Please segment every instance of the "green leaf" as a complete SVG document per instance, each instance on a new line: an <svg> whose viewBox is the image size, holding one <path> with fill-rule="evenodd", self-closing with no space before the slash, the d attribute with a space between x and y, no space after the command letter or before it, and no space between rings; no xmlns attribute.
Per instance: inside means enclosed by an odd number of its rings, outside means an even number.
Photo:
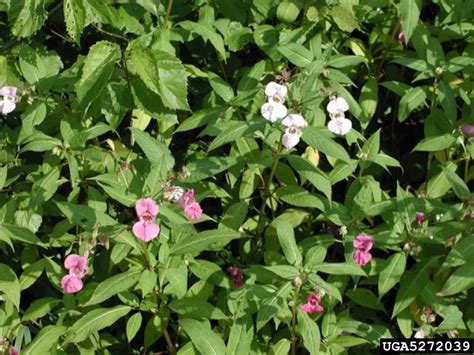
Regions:
<svg viewBox="0 0 474 355"><path fill-rule="evenodd" d="M37 84L43 79L50 78L58 74L63 65L60 57L53 52L47 52L43 50L31 47L24 43L20 48L19 64L24 77L31 84Z"/></svg>
<svg viewBox="0 0 474 355"><path fill-rule="evenodd" d="M281 246L284 254L287 260L290 264L297 265L301 265L302 261L302 256L300 251L297 246L294 233L293 227L287 222L283 220L277 218L272 222L271 226L275 229Z"/></svg>
<svg viewBox="0 0 474 355"><path fill-rule="evenodd" d="M406 256L403 252L399 252L390 256L386 261L386 265L380 272L379 277L378 290L379 298L381 298L391 289L399 282L401 277L405 271L406 263Z"/></svg>
<svg viewBox="0 0 474 355"><path fill-rule="evenodd" d="M52 353L52 348L56 343L61 336L69 329L65 326L50 325L43 328L38 334L32 342L28 344L25 348L21 349L21 354L31 355Z"/></svg>
<svg viewBox="0 0 474 355"><path fill-rule="evenodd" d="M34 301L28 308L24 313L22 318L22 322L39 319L46 315L59 304L62 302L60 299L56 299L51 297L45 297Z"/></svg>
<svg viewBox="0 0 474 355"><path fill-rule="evenodd" d="M320 331L318 326L316 322L310 318L308 314L298 309L297 317L298 321L298 326L299 332L303 339L303 343L306 349L313 355L319 354L320 345L321 341L320 336Z"/></svg>
<svg viewBox="0 0 474 355"><path fill-rule="evenodd" d="M213 107L215 108L206 109L196 112L192 115L186 118L179 126L174 132L175 133L187 131L215 122L220 117L228 110L228 108L222 107Z"/></svg>
<svg viewBox="0 0 474 355"><path fill-rule="evenodd" d="M196 320L188 319L180 319L179 324L189 336L192 340L193 344L202 354L211 355L220 355L225 354L226 350L225 344L220 336L213 332L208 321L201 322Z"/></svg>
<svg viewBox="0 0 474 355"><path fill-rule="evenodd" d="M249 314L244 314L243 316L234 320L231 327L226 350L226 355L247 355L251 353L251 345L254 338L254 330L252 318Z"/></svg>
<svg viewBox="0 0 474 355"><path fill-rule="evenodd" d="M437 295L442 296L448 296L452 295L471 289L474 285L474 275L472 271L472 265L466 264L457 269L452 273L448 279L444 284L440 292L437 293Z"/></svg>
<svg viewBox="0 0 474 355"><path fill-rule="evenodd" d="M428 137L420 141L413 149L413 151L427 151L431 152L434 151L438 151L446 149L452 146L456 142L456 138L451 134L447 133L440 136Z"/></svg>
<svg viewBox="0 0 474 355"><path fill-rule="evenodd" d="M156 164L160 163L164 160L167 170L171 170L174 166L175 162L174 158L169 150L164 143L161 142L151 136L146 132L144 132L136 128L130 128L137 143L143 151L148 159L152 164Z"/></svg>
<svg viewBox="0 0 474 355"><path fill-rule="evenodd" d="M385 312L385 309L383 305L373 292L366 288L359 287L355 289L351 289L346 291L346 295L355 303L364 307L371 309L383 311Z"/></svg>
<svg viewBox="0 0 474 355"><path fill-rule="evenodd" d="M37 32L43 25L48 15L48 14L45 8L46 4L46 0L25 0L21 1L11 1L9 12L9 18L12 23L11 31L14 36L26 38Z"/></svg>
<svg viewBox="0 0 474 355"><path fill-rule="evenodd" d="M136 335L140 328L142 323L142 316L140 312L137 312L128 319L126 326L126 333L128 342L131 343L131 342Z"/></svg>
<svg viewBox="0 0 474 355"><path fill-rule="evenodd" d="M362 120L363 123L368 123L374 115L376 111L377 107L378 99L378 85L377 81L374 77L370 77L364 85L361 90L361 94L359 99L361 108L363 113Z"/></svg>
<svg viewBox="0 0 474 355"><path fill-rule="evenodd" d="M63 7L64 12L64 16L66 23L66 29L70 37L74 39L78 45L80 42L80 37L84 28L85 24L86 16L86 12L84 7L83 0L64 0Z"/></svg>
<svg viewBox="0 0 474 355"><path fill-rule="evenodd" d="M190 263L189 267L192 273L200 279L204 281L209 284L214 285L225 288L230 288L231 284L229 276L224 272L220 266L210 261L196 259Z"/></svg>
<svg viewBox="0 0 474 355"><path fill-rule="evenodd" d="M247 136L252 133L264 127L264 122L259 122L251 124L247 122L233 121L228 123L230 124L220 133L219 133L209 146L208 151L209 152L223 145L228 143L233 142L238 138Z"/></svg>
<svg viewBox="0 0 474 355"><path fill-rule="evenodd" d="M417 25L418 25L421 8L421 0L400 0L399 8L400 16L402 20L403 24L402 30L405 36L407 42L411 37Z"/></svg>
<svg viewBox="0 0 474 355"><path fill-rule="evenodd" d="M25 152L29 151L38 152L50 151L54 148L62 145L62 142L58 139L47 135L40 132L34 132L33 134L29 135L27 139L22 143L28 143L21 148L20 152Z"/></svg>
<svg viewBox="0 0 474 355"><path fill-rule="evenodd" d="M200 252L206 250L213 250L213 245L218 244L222 247L229 242L234 239L240 238L242 234L235 232L231 231L215 230L210 230L186 237L181 239L174 245L170 249L170 255L179 255L187 253L195 253Z"/></svg>
<svg viewBox="0 0 474 355"><path fill-rule="evenodd" d="M277 311L282 307L285 299L291 291L292 283L288 282L281 286L278 290L274 291L270 297L263 300L260 307L258 311L256 323L257 327L256 328L258 332L272 317L276 315Z"/></svg>
<svg viewBox="0 0 474 355"><path fill-rule="evenodd" d="M470 196L470 191L468 187L464 181L456 174L456 172L451 170L451 169L444 167L442 167L443 171L446 176L448 181L457 197L462 200L467 200Z"/></svg>
<svg viewBox="0 0 474 355"><path fill-rule="evenodd" d="M311 194L303 188L293 185L290 185L279 188L275 193L277 197L288 204L300 207L305 207L316 208L321 211L325 211L325 207L323 202L318 196Z"/></svg>
<svg viewBox="0 0 474 355"><path fill-rule="evenodd" d="M339 275L352 275L367 276L364 270L358 265L354 263L349 262L337 263L328 263L323 262L319 263L315 263L312 270L319 272L330 274Z"/></svg>
<svg viewBox="0 0 474 355"><path fill-rule="evenodd" d="M426 99L426 94L424 90L419 87L409 89L405 94L404 94L399 103L398 118L400 122L403 122L409 115L412 111L418 107L423 104ZM412 0L407 0L410 1Z"/></svg>
<svg viewBox="0 0 474 355"><path fill-rule="evenodd" d="M231 101L234 97L235 95L233 90L231 86L225 81L217 75L211 72L210 74L209 72L209 82L212 88L218 96L219 96L227 103Z"/></svg>
<svg viewBox="0 0 474 355"><path fill-rule="evenodd" d="M452 267L474 262L474 238L470 237L466 237L458 241L453 249L449 253L443 266Z"/></svg>
<svg viewBox="0 0 474 355"><path fill-rule="evenodd" d="M312 62L314 58L313 53L306 48L300 44L296 43L289 43L285 45L278 47L278 51L286 58L292 63L298 66L303 67L308 66Z"/></svg>
<svg viewBox="0 0 474 355"><path fill-rule="evenodd" d="M226 61L226 53L223 40L221 36L212 29L202 24L190 21L184 21L177 24L188 31L193 32L197 34L203 38L204 42L209 41L214 47L224 61Z"/></svg>
<svg viewBox="0 0 474 355"><path fill-rule="evenodd" d="M344 148L335 142L323 128L309 127L304 129L302 138L307 144L321 152L332 157L339 159L346 162L350 162L350 158Z"/></svg>
<svg viewBox="0 0 474 355"><path fill-rule="evenodd" d="M105 89L114 69L116 63L121 57L121 52L120 48L117 44L106 41L98 41L89 50L89 52L84 62L84 66L82 70L82 74L80 79L76 86L76 91L80 102L82 106L87 106L96 98L102 94Z"/></svg>
<svg viewBox="0 0 474 355"><path fill-rule="evenodd" d="M294 22L298 16L300 11L300 9L292 2L280 2L277 9L277 17L279 21L290 24Z"/></svg>
<svg viewBox="0 0 474 355"><path fill-rule="evenodd" d="M400 288L397 294L393 310L392 317L393 318L411 304L423 289L429 280L428 271L437 262L437 258L431 258L419 263L409 273L405 273L400 282Z"/></svg>
<svg viewBox="0 0 474 355"><path fill-rule="evenodd" d="M357 20L353 13L347 8L342 6L333 6L329 12L330 16L332 17L335 24L343 31L351 33L355 29L359 27Z"/></svg>
<svg viewBox="0 0 474 355"><path fill-rule="evenodd" d="M23 243L35 245L39 246L43 246L42 242L36 236L33 232L26 228L10 224L0 223L0 235L14 241L17 241Z"/></svg>
<svg viewBox="0 0 474 355"><path fill-rule="evenodd" d="M131 52L132 60L136 71L147 87L155 93L159 95L164 105L169 108L179 110L190 110L187 100L187 77L184 67L179 59L172 55L164 51L158 50L152 50L141 48L134 48Z"/></svg>
<svg viewBox="0 0 474 355"><path fill-rule="evenodd" d="M328 200L331 200L332 194L332 189L331 184L329 180L321 170L316 167L307 160L298 156L293 155L289 155L287 158L289 163L298 174L303 177L309 180L313 186L319 190L324 193Z"/></svg>
<svg viewBox="0 0 474 355"><path fill-rule="evenodd" d="M170 309L178 314L187 318L204 319L202 320L208 319L223 320L227 319L227 315L223 313L220 309L207 302L206 301L190 297L186 297L181 299L172 301L169 305Z"/></svg>
<svg viewBox="0 0 474 355"><path fill-rule="evenodd" d="M188 164L189 176L186 181L191 183L199 181L215 175L223 171L228 169L233 166L238 162L238 158L231 156L226 157L210 157L202 159L195 160Z"/></svg>
<svg viewBox="0 0 474 355"><path fill-rule="evenodd" d="M100 283L94 291L90 299L84 306L88 306L93 305L100 303L121 292L126 291L133 287L137 283L141 273L141 269L132 269L125 272L112 276L104 281Z"/></svg>
<svg viewBox="0 0 474 355"><path fill-rule="evenodd" d="M124 305L120 305L112 308L100 308L92 310L75 322L69 329L68 334L62 345L65 346L70 343L79 343L88 338L91 334L114 324L122 317L129 313L132 308Z"/></svg>
<svg viewBox="0 0 474 355"><path fill-rule="evenodd" d="M4 264L0 264L0 291L3 292L7 299L11 301L15 307L19 310L20 304L20 284L16 275L12 269L8 266Z"/></svg>
<svg viewBox="0 0 474 355"><path fill-rule="evenodd" d="M291 343L289 339L283 338L282 338L275 344L273 344L268 354L271 355L287 355L290 353Z"/></svg>

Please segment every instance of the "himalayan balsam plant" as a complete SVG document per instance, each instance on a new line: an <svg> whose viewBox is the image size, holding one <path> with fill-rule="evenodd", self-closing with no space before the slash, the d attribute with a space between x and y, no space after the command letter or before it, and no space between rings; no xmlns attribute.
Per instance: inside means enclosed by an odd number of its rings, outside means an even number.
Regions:
<svg viewBox="0 0 474 355"><path fill-rule="evenodd" d="M373 0L344 1L334 0L195 0L0 0L0 315L0 354L360 354L377 353L382 338L470 338L474 331L474 236L474 200L471 191L474 175L474 96L471 78L474 73L473 12L471 1Z"/></svg>

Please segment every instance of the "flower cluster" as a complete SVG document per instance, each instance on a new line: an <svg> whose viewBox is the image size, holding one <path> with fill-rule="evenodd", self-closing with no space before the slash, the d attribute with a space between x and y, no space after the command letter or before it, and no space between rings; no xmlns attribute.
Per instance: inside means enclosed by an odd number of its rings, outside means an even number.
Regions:
<svg viewBox="0 0 474 355"><path fill-rule="evenodd" d="M265 91L268 101L261 106L261 113L264 118L272 123L283 118L282 124L286 127L285 132L282 137L282 144L288 149L290 149L299 143L303 128L308 125L302 116L298 114L288 114L288 110L284 103L287 92L288 91L286 86L278 84L274 82L271 82L266 85Z"/></svg>
<svg viewBox="0 0 474 355"><path fill-rule="evenodd" d="M74 254L70 254L65 258L64 264L65 268L69 270L69 274L64 276L61 281L61 285L65 293L75 293L81 290L83 286L83 282L82 279L88 271L87 262L87 257Z"/></svg>
<svg viewBox="0 0 474 355"><path fill-rule="evenodd" d="M353 241L354 250L353 257L354 261L360 265L365 265L371 260L372 256L369 251L370 251L373 245L373 237L365 234L359 234Z"/></svg>
<svg viewBox="0 0 474 355"><path fill-rule="evenodd" d="M0 93L3 97L3 98L0 102L0 110L3 115L7 114L11 112L16 108L16 104L20 99L20 98L17 94L17 88L12 86L5 86L0 89Z"/></svg>
<svg viewBox="0 0 474 355"><path fill-rule="evenodd" d="M312 294L307 297L307 302L304 304L300 306L300 309L305 312L310 314L324 311L324 309L321 305L321 299L320 295Z"/></svg>
<svg viewBox="0 0 474 355"><path fill-rule="evenodd" d="M236 266L232 266L228 268L228 271L230 275L232 278L233 285L237 288L242 286L243 284L243 274L241 270L237 267Z"/></svg>
<svg viewBox="0 0 474 355"><path fill-rule="evenodd" d="M140 239L145 242L149 242L157 237L160 231L159 225L155 223L154 219L158 215L159 211L159 207L156 203L152 198L142 198L136 202L135 208L137 215L139 219L133 226L132 230L134 235Z"/></svg>
<svg viewBox="0 0 474 355"><path fill-rule="evenodd" d="M350 131L352 127L352 123L349 119L345 118L345 112L349 110L349 106L347 102L344 98L340 97L332 97L327 106L327 110L331 119L328 123L328 127L329 131L339 135L345 135Z"/></svg>
<svg viewBox="0 0 474 355"><path fill-rule="evenodd" d="M189 189L177 200L177 204L183 208L184 212L189 219L194 220L199 220L202 215L202 209L199 203L195 200L194 195L194 189Z"/></svg>

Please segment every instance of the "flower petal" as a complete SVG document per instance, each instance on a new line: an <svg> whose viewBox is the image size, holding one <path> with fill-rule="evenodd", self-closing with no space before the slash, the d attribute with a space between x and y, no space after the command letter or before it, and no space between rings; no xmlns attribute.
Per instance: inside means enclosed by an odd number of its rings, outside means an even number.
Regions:
<svg viewBox="0 0 474 355"><path fill-rule="evenodd" d="M202 214L202 209L199 203L194 201L195 202L193 202L185 207L184 206L184 211L187 217L191 219L192 220L198 220L201 218Z"/></svg>
<svg viewBox="0 0 474 355"><path fill-rule="evenodd" d="M261 113L263 117L267 120L271 122L275 122L277 119L285 117L287 114L287 109L285 105L281 104L274 104L267 102L261 106Z"/></svg>
<svg viewBox="0 0 474 355"><path fill-rule="evenodd" d="M343 118L337 118L335 119L331 119L328 123L328 129L332 132L339 135L344 135L348 133L351 129L352 127L352 123L349 119Z"/></svg>
<svg viewBox="0 0 474 355"><path fill-rule="evenodd" d="M11 96L16 97L17 92L17 88L13 86L5 86L1 88L1 94L4 96Z"/></svg>
<svg viewBox="0 0 474 355"><path fill-rule="evenodd" d="M288 90L286 86L281 85L274 82L271 82L266 85L265 90L265 95L269 97L277 95L283 98L286 96Z"/></svg>
<svg viewBox="0 0 474 355"><path fill-rule="evenodd" d="M7 114L13 111L16 107L16 105L14 101L10 100L1 100L0 103L0 109L2 113L3 114Z"/></svg>
<svg viewBox="0 0 474 355"><path fill-rule="evenodd" d="M338 111L343 112L347 111L349 110L349 106L347 102L344 98L339 96L340 97L337 97L335 101L336 101L336 106L337 104Z"/></svg>
<svg viewBox="0 0 474 355"><path fill-rule="evenodd" d="M285 133L282 137L282 144L288 149L290 149L298 144L300 140L300 135L296 134L289 133Z"/></svg>
<svg viewBox="0 0 474 355"><path fill-rule="evenodd" d="M61 285L65 293L75 293L79 291L83 288L83 284L82 280L78 277L74 275L65 275L61 280Z"/></svg>
<svg viewBox="0 0 474 355"><path fill-rule="evenodd" d="M139 218L146 217L156 217L156 216L159 212L159 207L156 203L152 198L142 198L137 201L137 202L135 206L136 213Z"/></svg>

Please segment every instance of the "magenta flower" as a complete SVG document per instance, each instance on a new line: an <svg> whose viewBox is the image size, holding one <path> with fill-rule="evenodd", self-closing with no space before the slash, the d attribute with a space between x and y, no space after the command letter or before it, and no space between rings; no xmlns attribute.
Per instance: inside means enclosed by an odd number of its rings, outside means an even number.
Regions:
<svg viewBox="0 0 474 355"><path fill-rule="evenodd" d="M69 270L69 274L72 275L82 278L88 271L87 263L87 259L85 256L81 256L76 254L71 254L66 257L64 264L65 268Z"/></svg>
<svg viewBox="0 0 474 355"><path fill-rule="evenodd" d="M160 227L154 222L150 220L144 220L142 219L140 220L134 224L132 230L134 235L140 239L145 242L148 242L154 239L159 235L160 231Z"/></svg>
<svg viewBox="0 0 474 355"><path fill-rule="evenodd" d="M470 137L474 137L474 124L469 124L471 125L466 125L462 127L461 128L462 133L466 136Z"/></svg>
<svg viewBox="0 0 474 355"><path fill-rule="evenodd" d="M19 351L15 348L17 347L11 346L10 345L8 352L9 355L19 355Z"/></svg>
<svg viewBox="0 0 474 355"><path fill-rule="evenodd" d="M422 222L426 220L427 218L425 213L421 212L416 212L416 215L415 220L417 225L420 226L421 226Z"/></svg>
<svg viewBox="0 0 474 355"><path fill-rule="evenodd" d="M406 38L403 32L401 32L398 34L398 38L400 42L405 42L406 40Z"/></svg>
<svg viewBox="0 0 474 355"><path fill-rule="evenodd" d="M70 274L64 276L61 281L61 285L65 293L75 293L81 290L83 286L83 282L82 282L81 278L75 275Z"/></svg>
<svg viewBox="0 0 474 355"><path fill-rule="evenodd" d="M353 258L355 262L362 266L367 264L371 260L372 256L369 251L373 245L373 237L365 234L360 234L353 240L353 244L354 248Z"/></svg>
<svg viewBox="0 0 474 355"><path fill-rule="evenodd" d="M307 296L307 302L304 304L300 306L300 309L305 312L310 314L324 311L324 309L321 305L321 299L319 295L314 294Z"/></svg>
<svg viewBox="0 0 474 355"><path fill-rule="evenodd" d="M17 96L17 88L12 86L5 86L0 89L0 93L3 97L3 100L0 100L0 110L3 115L7 114L13 111L16 107L16 103L20 100L19 96Z"/></svg>
<svg viewBox="0 0 474 355"><path fill-rule="evenodd" d="M140 219L144 218L146 219L150 219L154 218L158 215L159 211L159 207L156 203L152 198L142 198L137 201L135 208L137 215Z"/></svg>
<svg viewBox="0 0 474 355"><path fill-rule="evenodd" d="M242 286L243 284L243 274L239 267L233 266L232 266L228 268L228 271L230 275L232 278L232 280L234 287L238 288Z"/></svg>
<svg viewBox="0 0 474 355"><path fill-rule="evenodd" d="M193 220L197 220L201 218L202 216L202 209L200 205L194 198L194 190L192 189L188 189L177 202L177 204L183 208L186 215L189 219Z"/></svg>

